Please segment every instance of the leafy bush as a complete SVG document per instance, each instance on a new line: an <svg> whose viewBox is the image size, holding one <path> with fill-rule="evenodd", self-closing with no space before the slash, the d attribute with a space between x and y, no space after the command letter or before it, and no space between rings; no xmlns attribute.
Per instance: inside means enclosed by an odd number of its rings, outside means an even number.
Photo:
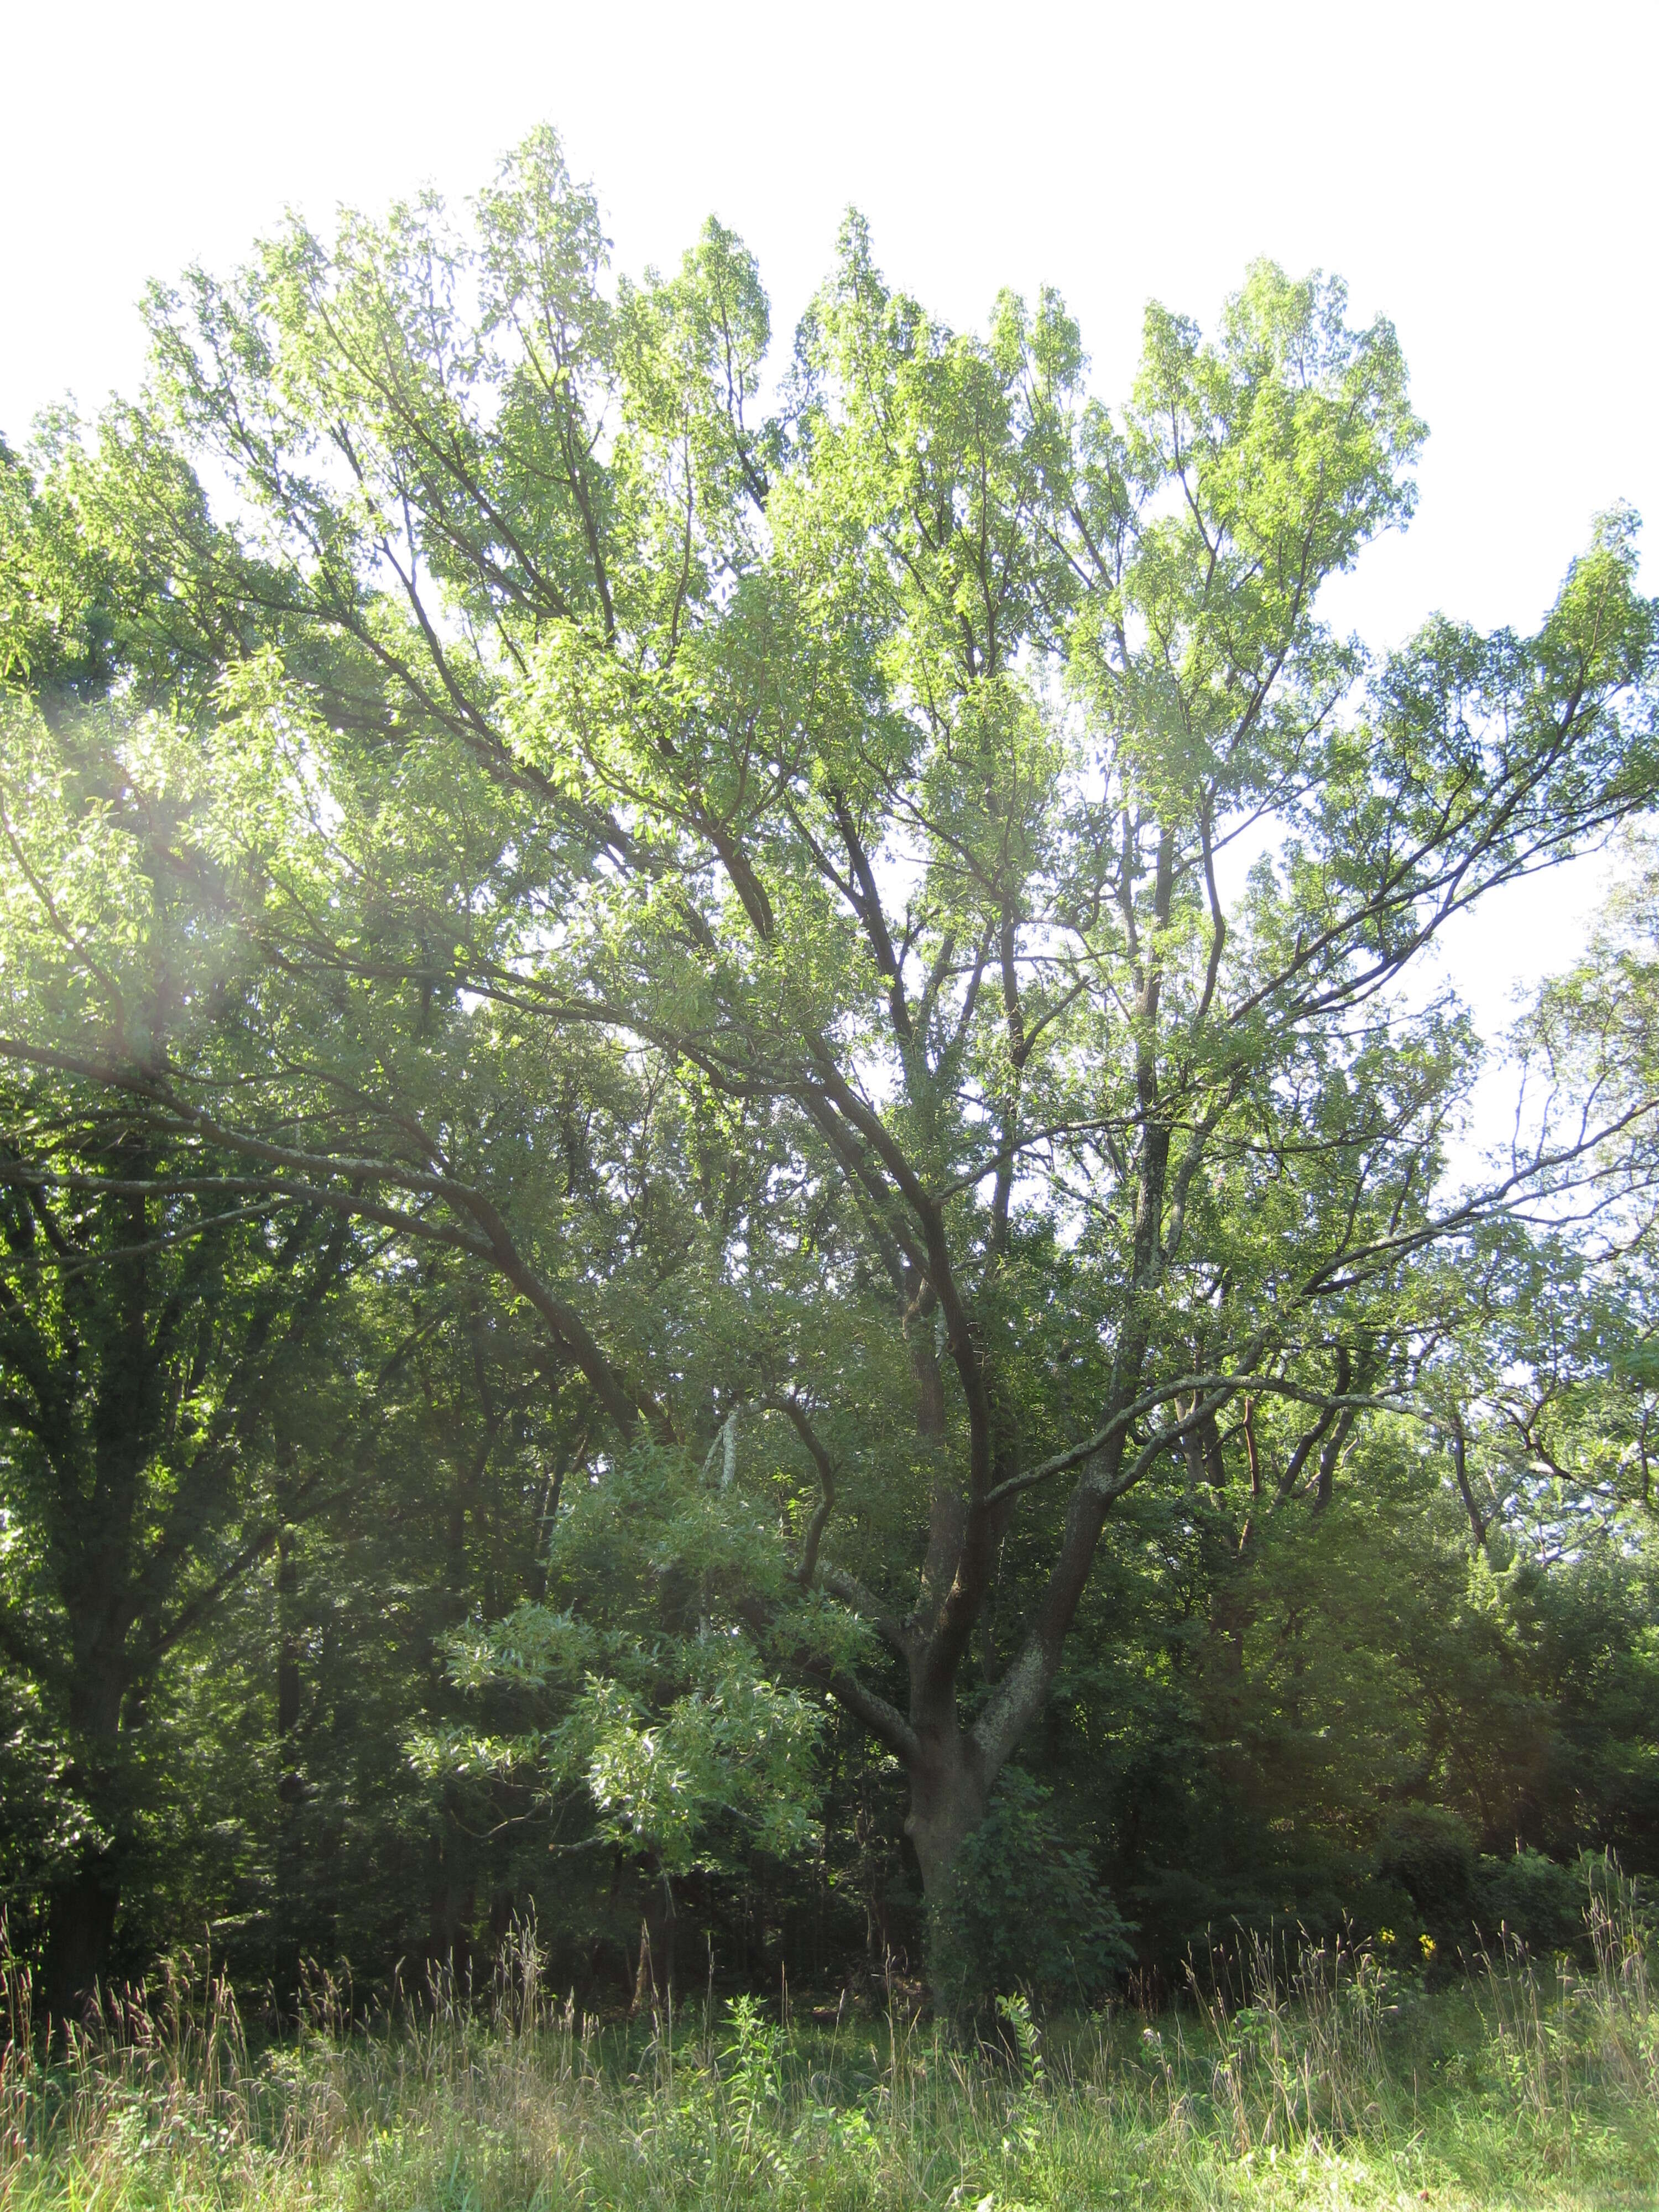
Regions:
<svg viewBox="0 0 1659 2212"><path fill-rule="evenodd" d="M1377 1870L1383 1881L1396 1883L1408 1894L1418 1914L1438 1943L1453 1947L1468 1942L1475 1919L1477 1861L1476 1846L1463 1820L1453 1812L1420 1803L1403 1808L1390 1817L1378 1842Z"/></svg>
<svg viewBox="0 0 1659 2212"><path fill-rule="evenodd" d="M1091 2006L1133 1965L1132 1929L1099 1881L1087 1851L1066 1847L1046 1805L1051 1794L1017 1767L1004 1769L991 1809L958 1850L950 1897L936 1912L936 2002L957 2016L988 2010L995 1997L1020 1992L1048 2005Z"/></svg>
<svg viewBox="0 0 1659 2212"><path fill-rule="evenodd" d="M1582 1867L1562 1864L1533 1850L1518 1849L1510 1858L1481 1857L1475 1875L1474 1919L1486 1942L1494 1943L1504 1931L1518 1937L1534 1954L1571 1949L1583 1940L1586 1879Z"/></svg>

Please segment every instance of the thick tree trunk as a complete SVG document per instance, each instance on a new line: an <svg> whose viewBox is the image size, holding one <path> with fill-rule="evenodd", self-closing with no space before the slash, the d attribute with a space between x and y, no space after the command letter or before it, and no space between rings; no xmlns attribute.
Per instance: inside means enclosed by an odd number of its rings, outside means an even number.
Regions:
<svg viewBox="0 0 1659 2212"><path fill-rule="evenodd" d="M54 2023L82 2018L104 1970L119 1901L129 1837L120 1773L122 1717L132 1686L123 1666L111 1660L125 1638L82 1635L68 1705L71 1741L79 1747L62 1776L65 1796L86 1806L92 1826L76 1863L48 1893L42 1990L47 2016Z"/></svg>
<svg viewBox="0 0 1659 2212"><path fill-rule="evenodd" d="M921 1870L926 1900L931 1906L939 1905L947 1895L958 1848L983 1817L987 1796L972 1741L957 1731L952 1736L923 1747L923 1759L910 1774L910 1808L905 1825Z"/></svg>
<svg viewBox="0 0 1659 2212"><path fill-rule="evenodd" d="M129 1685L110 1668L94 1661L70 1692L70 1740L81 1747L62 1775L65 1796L85 1806L91 1826L73 1869L49 1889L42 1988L48 2018L55 2022L82 2019L102 1975L119 1902L129 1835L120 1773L120 1721Z"/></svg>
<svg viewBox="0 0 1659 2212"><path fill-rule="evenodd" d="M118 1858L115 1850L88 1850L73 1872L51 1890L48 1901L42 1990L47 2017L52 2023L80 2021L84 2015L103 1971L119 1901Z"/></svg>
<svg viewBox="0 0 1659 2212"><path fill-rule="evenodd" d="M985 1815L989 1790L979 1748L951 1718L947 1724L920 1735L920 1756L909 1765L910 1808L905 1825L921 1874L924 1909L924 1972L929 2002L938 2009L947 2009L942 1917L950 1903L958 1851Z"/></svg>

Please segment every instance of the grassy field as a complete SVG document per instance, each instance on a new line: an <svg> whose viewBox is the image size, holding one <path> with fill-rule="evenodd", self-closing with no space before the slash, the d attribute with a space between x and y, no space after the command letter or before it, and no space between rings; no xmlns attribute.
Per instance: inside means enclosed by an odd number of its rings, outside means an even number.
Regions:
<svg viewBox="0 0 1659 2212"><path fill-rule="evenodd" d="M1056 2207L1553 2208L1659 2204L1659 2017L1638 1930L1614 1897L1579 1968L1503 1954L1456 1987L1431 1992L1384 1947L1304 1951L1287 1969L1258 1946L1196 1980L1187 2004L1151 2021L1132 2012L1040 2029L1017 2001L988 2037L968 2047L901 2015L781 2021L750 1999L699 2006L694 2018L604 2030L542 1990L533 1943L520 1942L483 2007L429 2002L371 2030L344 2031L325 1991L305 2033L252 2055L227 1988L178 1981L113 2004L103 2027L48 2069L18 2033L0 2061L0 2202L11 2212L95 2212L95 2208L477 2208L951 2207L968 2212ZM27 1979L14 1972L8 1989L15 2029L26 2026Z"/></svg>

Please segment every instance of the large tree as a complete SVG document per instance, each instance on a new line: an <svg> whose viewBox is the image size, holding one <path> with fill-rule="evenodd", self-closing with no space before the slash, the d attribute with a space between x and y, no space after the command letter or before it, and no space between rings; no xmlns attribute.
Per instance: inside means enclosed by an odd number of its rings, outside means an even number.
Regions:
<svg viewBox="0 0 1659 2212"><path fill-rule="evenodd" d="M903 1763L923 1882L937 1897L1002 1767L1046 1703L1113 1504L1148 1481L1328 1494L1357 1417L1389 1396L1434 1318L1435 1275L1415 1263L1582 1147L1543 1150L1476 1193L1442 1195L1443 1150L1475 1052L1467 1023L1411 976L1443 924L1491 890L1567 858L1651 796L1656 608L1637 592L1632 518L1602 521L1535 635L1481 635L1443 618L1379 664L1321 619L1320 587L1411 512L1418 423L1393 330L1351 327L1340 285L1255 267L1212 337L1153 307L1138 382L1115 413L1088 394L1079 337L1056 298L999 300L984 337L953 333L883 283L856 219L769 403L767 305L750 257L712 222L672 276L610 283L596 206L544 131L509 160L462 230L430 199L322 239L294 226L228 283L198 274L152 300L155 368L147 400L46 454L41 495L129 638L148 716L108 725L103 860L72 881L64 717L15 710L3 1030L10 1061L100 1087L239 1201L319 1209L460 1255L522 1300L609 1430L593 1481L629 1449L665 1450L685 1500L664 1522L702 1626L722 1622L831 1695ZM179 876L201 887L200 983L142 1025L99 960L126 847L166 798ZM1011 1536L1042 1572L1017 1613L999 1575ZM228 488L212 522L191 470Z"/></svg>

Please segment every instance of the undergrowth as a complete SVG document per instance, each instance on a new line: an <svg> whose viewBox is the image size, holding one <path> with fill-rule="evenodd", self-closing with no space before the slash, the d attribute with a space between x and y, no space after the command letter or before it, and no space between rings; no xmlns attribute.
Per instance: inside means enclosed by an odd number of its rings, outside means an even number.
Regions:
<svg viewBox="0 0 1659 2212"><path fill-rule="evenodd" d="M1251 1941L1194 1965L1186 2002L1153 2020L1129 2012L1044 2025L1014 1996L981 2038L963 2039L901 2015L786 2024L750 1997L608 2030L545 1990L534 1935L523 1929L503 1954L489 2002L465 2005L441 1983L368 2029L353 2026L325 1983L296 2036L254 2053L222 1979L173 1972L154 1988L119 1995L47 2063L31 2019L28 1975L13 1962L4 1974L6 2046L0 2053L0 2202L11 2212L396 2207L429 2212L554 2212L556 2208L935 2207L993 2212L1040 2207L1308 2207L1585 2208L1659 2202L1659 2025L1647 1945L1629 1887L1612 1871L1590 1887L1583 1960L1540 1963L1505 1941L1457 1986L1433 1990L1384 1943L1283 1948Z"/></svg>

